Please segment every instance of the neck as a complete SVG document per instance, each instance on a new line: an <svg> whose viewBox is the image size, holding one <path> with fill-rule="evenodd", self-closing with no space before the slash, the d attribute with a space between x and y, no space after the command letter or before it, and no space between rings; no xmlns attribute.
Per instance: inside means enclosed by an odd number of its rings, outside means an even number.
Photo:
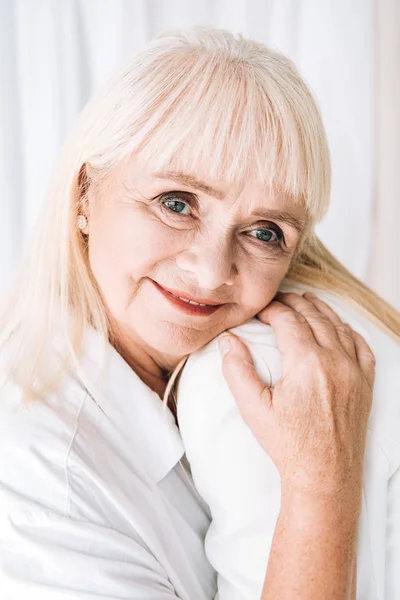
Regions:
<svg viewBox="0 0 400 600"><path fill-rule="evenodd" d="M174 358L172 364L160 365L151 354L149 349L147 350L133 338L126 334L118 324L114 322L110 328L109 341L125 361L140 378L152 391L156 392L160 399L163 400L169 379L171 374L182 358ZM175 399L172 393L169 393L168 406L173 414L177 423L175 403Z"/></svg>

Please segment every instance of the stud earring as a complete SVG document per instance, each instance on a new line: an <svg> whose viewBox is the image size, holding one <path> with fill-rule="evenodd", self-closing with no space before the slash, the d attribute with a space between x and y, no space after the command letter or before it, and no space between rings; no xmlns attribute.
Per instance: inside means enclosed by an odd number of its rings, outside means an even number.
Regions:
<svg viewBox="0 0 400 600"><path fill-rule="evenodd" d="M83 215L79 215L77 219L77 225L80 230L86 228L87 224L87 218Z"/></svg>

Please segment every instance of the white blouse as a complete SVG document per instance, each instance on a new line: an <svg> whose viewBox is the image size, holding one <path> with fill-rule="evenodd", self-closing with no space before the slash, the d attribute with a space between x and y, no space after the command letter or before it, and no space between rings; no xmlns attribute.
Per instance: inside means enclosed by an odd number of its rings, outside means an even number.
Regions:
<svg viewBox="0 0 400 600"><path fill-rule="evenodd" d="M152 600L210 600L216 597L216 573L205 556L204 539L210 520L208 508L194 488L179 432L171 411L164 412L160 397L148 388L110 345L100 395L94 395L86 389L75 371L64 378L58 388L41 399L23 407L20 402L20 390L9 382L0 389L0 597L4 600L88 600L93 598ZM96 377L99 358L97 333L89 329L86 340L85 357L81 365L89 376Z"/></svg>
<svg viewBox="0 0 400 600"><path fill-rule="evenodd" d="M219 600L253 600L260 597L265 576L269 552L280 508L280 479L278 471L267 453L260 446L243 420L222 374L220 357L216 338L190 356L180 378L177 397L179 427L196 486L209 507L212 518L205 540L206 555L218 573ZM400 346L359 312L336 296L314 288L284 282L280 290L302 293L309 288L333 307L339 316L366 339L377 360L372 409L369 420L365 455L362 502L357 545L357 600L400 600ZM267 383L274 384L281 374L281 357L276 345L273 329L255 318L231 330L246 342L260 377Z"/></svg>

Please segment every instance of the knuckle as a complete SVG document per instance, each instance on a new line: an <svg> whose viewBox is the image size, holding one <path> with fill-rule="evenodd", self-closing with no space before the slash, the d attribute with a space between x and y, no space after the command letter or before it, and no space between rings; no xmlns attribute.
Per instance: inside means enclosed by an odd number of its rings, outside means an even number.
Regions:
<svg viewBox="0 0 400 600"><path fill-rule="evenodd" d="M322 326L330 326L331 324L330 320L323 314L318 312L310 311L307 317L309 321L317 326L319 325Z"/></svg>
<svg viewBox="0 0 400 600"><path fill-rule="evenodd" d="M346 323L341 323L335 326L339 334L347 335L348 336L352 337L352 328Z"/></svg>
<svg viewBox="0 0 400 600"><path fill-rule="evenodd" d="M354 363L346 360L342 360L337 364L335 369L332 371L336 386L340 386L341 390L347 390L347 391L359 389L360 385L361 377L361 371L355 367Z"/></svg>
<svg viewBox="0 0 400 600"><path fill-rule="evenodd" d="M243 379L245 377L247 369L247 365L240 361L239 361L228 353L224 359L222 366L222 371L225 377L232 381Z"/></svg>
<svg viewBox="0 0 400 600"><path fill-rule="evenodd" d="M307 321L305 317L299 313L295 311L285 311L282 315L282 320L286 325L291 326L296 326L301 325L306 323Z"/></svg>

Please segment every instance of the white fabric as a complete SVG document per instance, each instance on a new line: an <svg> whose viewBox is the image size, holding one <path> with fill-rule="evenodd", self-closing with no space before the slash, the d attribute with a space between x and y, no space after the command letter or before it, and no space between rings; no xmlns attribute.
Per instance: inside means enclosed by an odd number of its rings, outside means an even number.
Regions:
<svg viewBox="0 0 400 600"><path fill-rule="evenodd" d="M177 397L179 427L196 486L210 508L212 519L205 541L206 555L218 573L218 590L222 600L253 600L260 597L270 548L280 507L280 476L270 457L260 446L243 420L223 376L216 338L189 357L180 379ZM362 506L358 538L357 600L400 600L400 346L352 307L336 296L314 289L315 294L327 301L343 320L348 323L367 340L377 359L373 404L369 421L365 458ZM274 333L271 327L255 318L231 330L246 342L257 370L264 382L274 384L281 374L281 356L276 346ZM286 282L279 288L283 291L306 291L304 286Z"/></svg>
<svg viewBox="0 0 400 600"><path fill-rule="evenodd" d="M141 49L160 29L205 24L238 31L285 53L292 58L311 87L320 105L332 153L333 175L332 201L329 213L317 230L323 242L355 275L372 284L377 280L367 279L367 267L371 254L371 240L377 236L372 201L381 202L382 198L373 196L374 167L373 118L372 94L375 59L373 55L373 0L301 0L204 0L200 3L181 0L79 0L58 3L51 0L3 0L0 4L0 73L2 84L0 108L0 296L4 293L10 281L39 209L59 148L82 107L114 69L130 55ZM381 281L396 281L396 236L384 232L377 239L377 245L384 243L385 251L374 266L370 278L377 270L381 275L376 290L400 308L400 294ZM393 152L384 154L394 165L398 159Z"/></svg>
<svg viewBox="0 0 400 600"><path fill-rule="evenodd" d="M170 409L164 415L160 398L145 385L110 345L101 396L92 397L75 375L65 376L58 390L25 407L20 405L20 391L8 382L0 391L0 596L2 600L70 600L108 599L167 600L212 600L216 593L216 575L204 554L204 538L210 519L208 508L195 490L179 433ZM89 376L95 376L99 359L97 335L92 331L88 333L84 365Z"/></svg>

